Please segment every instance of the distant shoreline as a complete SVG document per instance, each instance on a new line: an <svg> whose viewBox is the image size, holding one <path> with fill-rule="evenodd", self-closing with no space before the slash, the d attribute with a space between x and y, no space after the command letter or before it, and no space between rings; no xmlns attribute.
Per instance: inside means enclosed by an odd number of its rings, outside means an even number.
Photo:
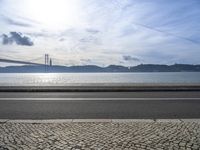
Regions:
<svg viewBox="0 0 200 150"><path fill-rule="evenodd" d="M115 65L111 65L106 67L102 67L94 65L74 66L52 66L38 65L32 66L34 65L17 66L14 66L0 67L0 73L125 73L144 72L200 72L200 65L182 64L167 65L153 64L140 64L140 65L128 67L124 66Z"/></svg>

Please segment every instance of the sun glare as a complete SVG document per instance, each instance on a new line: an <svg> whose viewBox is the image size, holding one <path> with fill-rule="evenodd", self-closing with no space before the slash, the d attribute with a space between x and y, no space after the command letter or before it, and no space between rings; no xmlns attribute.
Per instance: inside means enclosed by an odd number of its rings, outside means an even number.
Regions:
<svg viewBox="0 0 200 150"><path fill-rule="evenodd" d="M76 10L76 6L72 1L66 0L30 0L28 1L27 2L27 10L30 18L41 23L42 24L46 27L50 28L51 29L62 29L62 28L72 24L76 21L75 18L77 12Z"/></svg>

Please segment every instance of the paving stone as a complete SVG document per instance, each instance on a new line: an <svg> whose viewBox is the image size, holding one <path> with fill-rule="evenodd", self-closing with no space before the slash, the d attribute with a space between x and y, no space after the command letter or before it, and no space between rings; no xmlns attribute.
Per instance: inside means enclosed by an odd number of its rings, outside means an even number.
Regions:
<svg viewBox="0 0 200 150"><path fill-rule="evenodd" d="M31 123L30 121L8 121L0 124L0 150L10 150L15 149L19 150L28 149L32 150L41 149L45 149L60 150L64 149L79 150L105 150L109 149L118 150L159 150L171 149L175 150L188 149L186 150L195 149L200 149L200 124L196 122L182 122L170 121L162 122L148 121L144 122L140 121L131 121L113 122L103 120L99 120L99 122L96 122L89 120L86 122L82 120L76 121L78 122L64 121L62 120L57 122L50 120L48 122L44 121L36 121Z"/></svg>

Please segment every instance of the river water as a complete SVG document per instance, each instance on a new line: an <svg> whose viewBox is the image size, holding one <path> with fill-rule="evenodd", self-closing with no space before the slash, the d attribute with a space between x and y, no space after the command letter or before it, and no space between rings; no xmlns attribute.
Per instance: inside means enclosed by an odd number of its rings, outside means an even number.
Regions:
<svg viewBox="0 0 200 150"><path fill-rule="evenodd" d="M0 73L0 86L63 86L74 85L79 84L77 85L92 84L146 84L200 84L200 72L160 72L158 73Z"/></svg>

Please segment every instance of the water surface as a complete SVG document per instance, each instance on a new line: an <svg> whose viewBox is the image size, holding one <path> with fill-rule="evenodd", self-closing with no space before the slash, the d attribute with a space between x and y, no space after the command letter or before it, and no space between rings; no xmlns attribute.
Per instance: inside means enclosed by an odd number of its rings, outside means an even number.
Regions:
<svg viewBox="0 0 200 150"><path fill-rule="evenodd" d="M111 84L115 83L126 84L164 84L162 83L169 84L200 84L200 72L161 72L157 73L0 73L0 86L64 86L76 84L82 85L87 84L99 84L97 83L106 84Z"/></svg>

